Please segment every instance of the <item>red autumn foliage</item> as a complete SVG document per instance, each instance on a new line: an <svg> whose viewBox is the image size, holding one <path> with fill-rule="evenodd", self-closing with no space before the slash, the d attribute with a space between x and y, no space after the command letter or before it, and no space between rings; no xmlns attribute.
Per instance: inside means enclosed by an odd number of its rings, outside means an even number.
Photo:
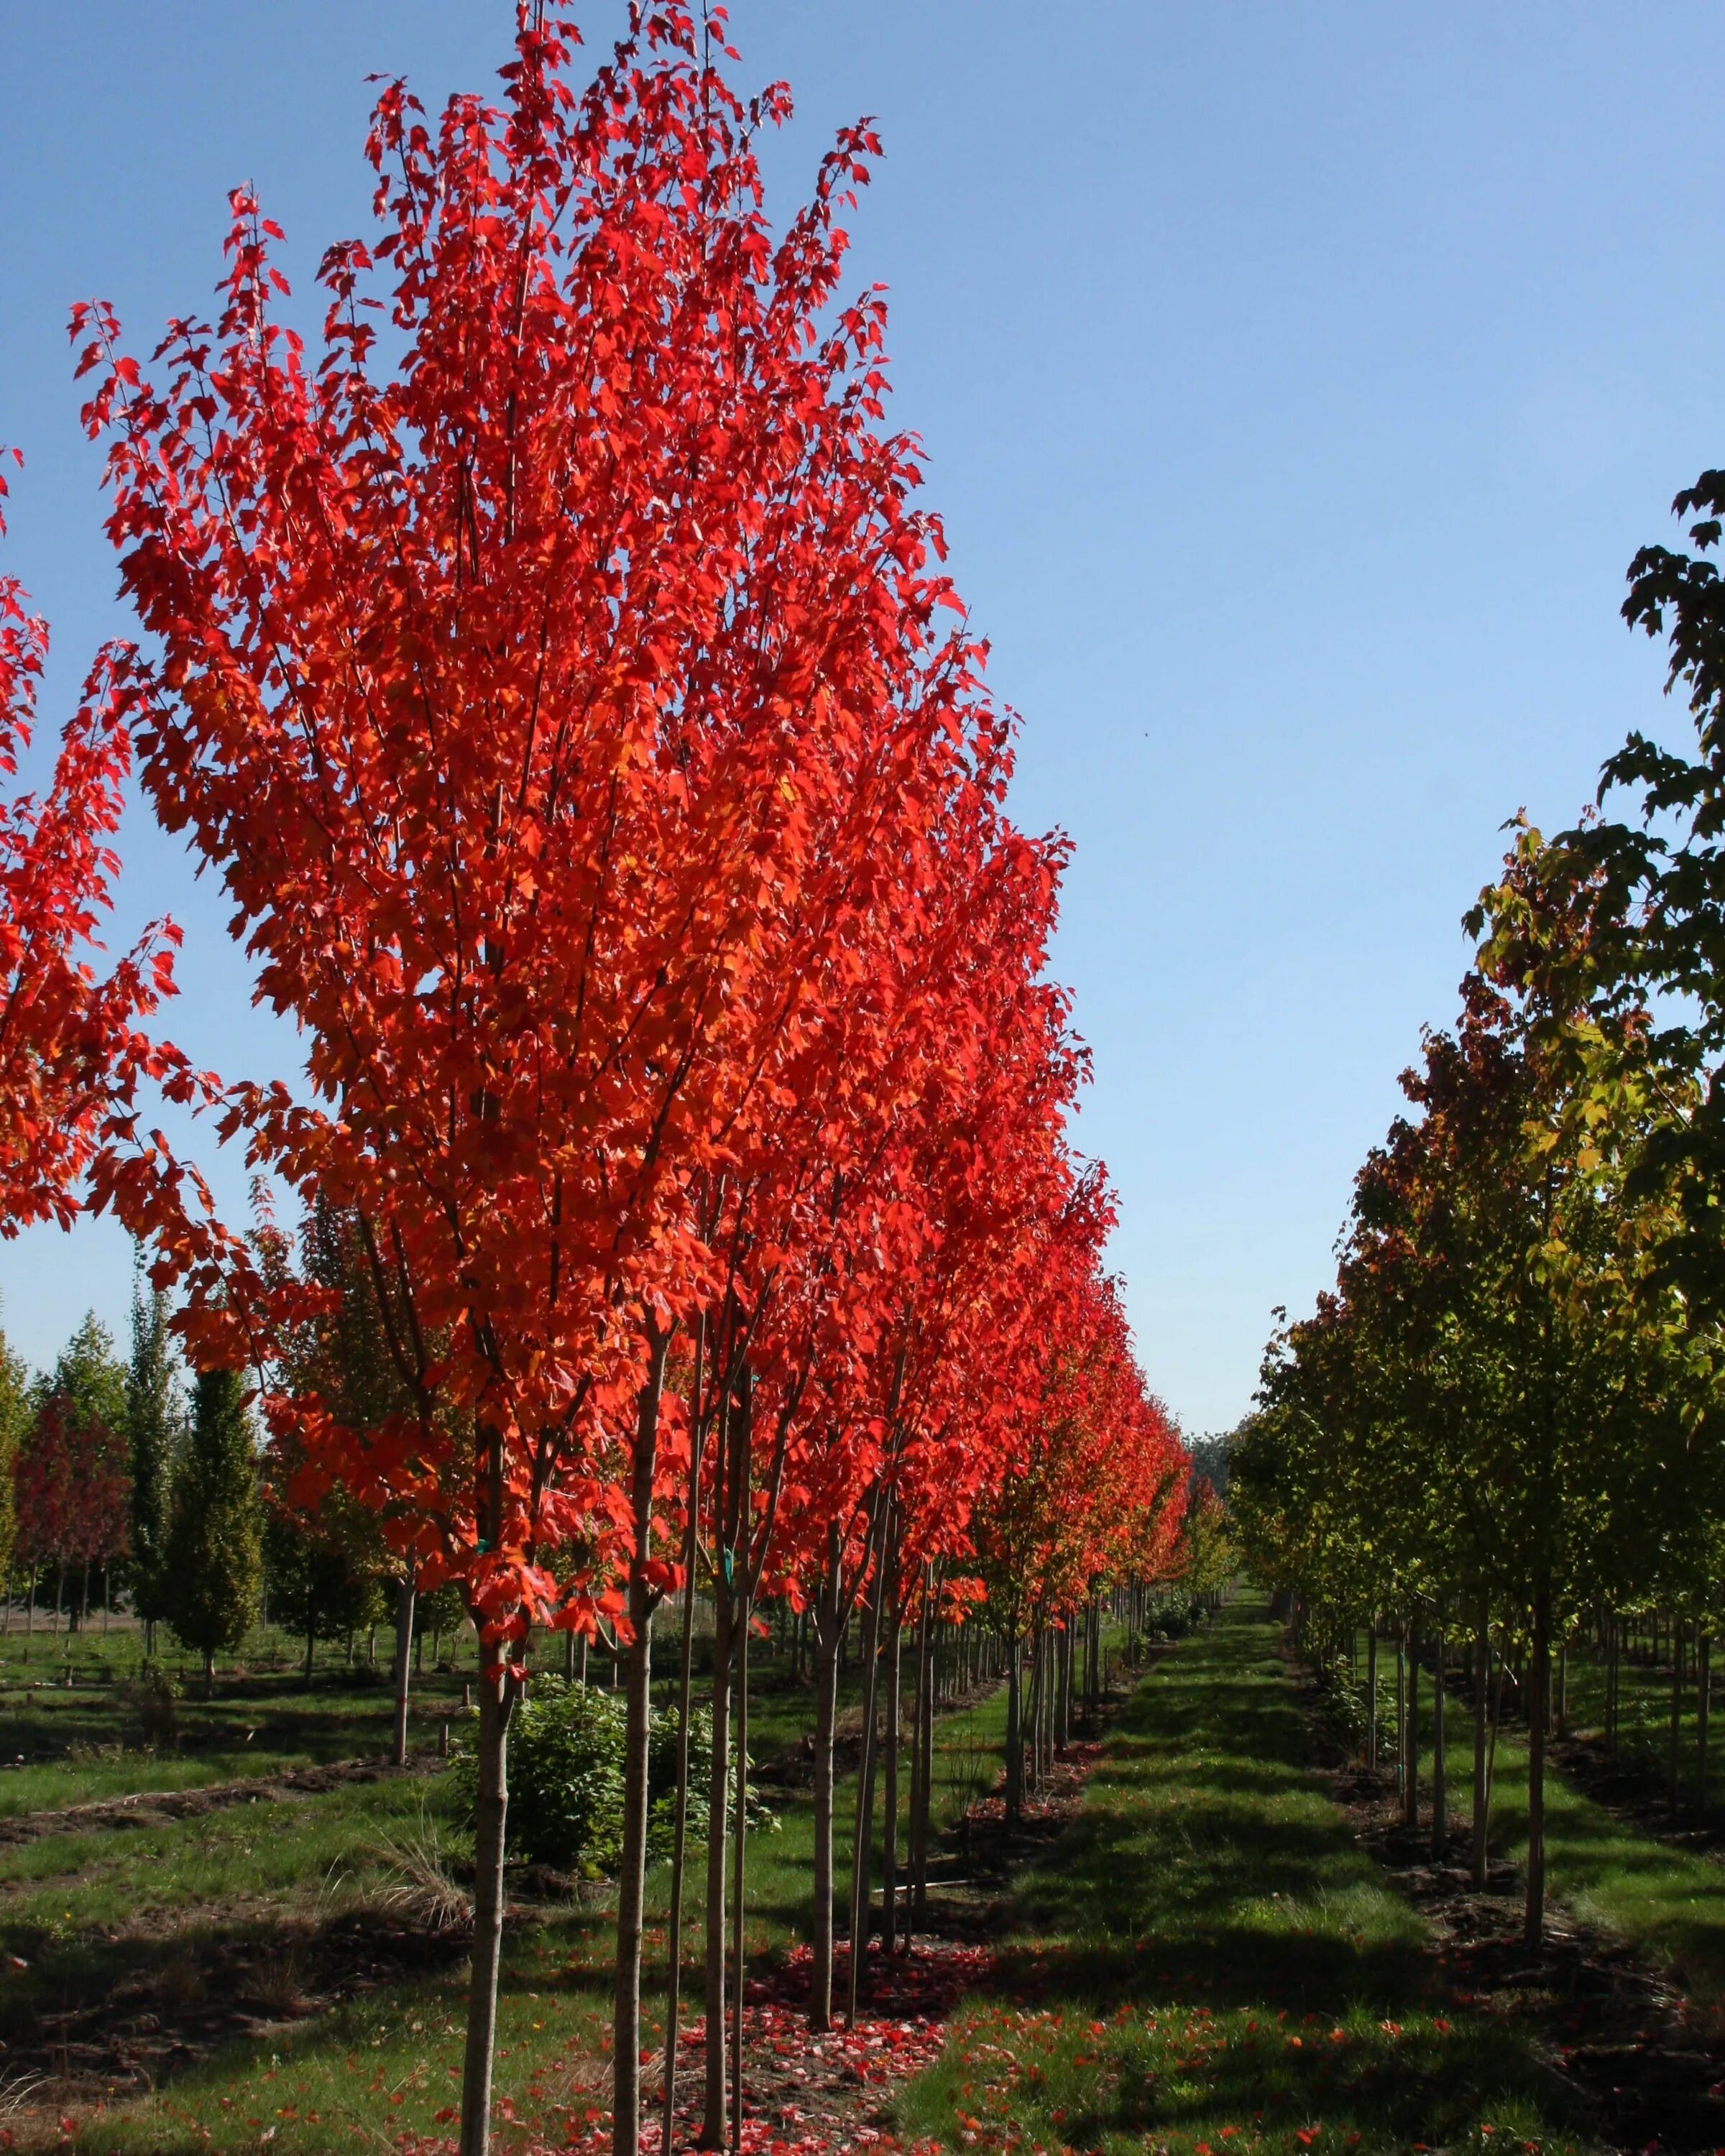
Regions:
<svg viewBox="0 0 1725 2156"><path fill-rule="evenodd" d="M135 1026L172 988L170 947L179 937L170 923L154 929L103 978L90 964L100 916L109 909L118 860L107 842L117 829L131 750L113 679L113 654L104 653L87 678L79 708L65 727L46 794L15 793L0 802L0 1236L14 1237L26 1224L52 1219L66 1227L80 1208L80 1184L114 1115L122 1112L140 1075L162 1068L160 1055ZM48 650L49 630L12 576L0 576L0 778L13 780L33 734L37 692Z"/></svg>
<svg viewBox="0 0 1725 2156"><path fill-rule="evenodd" d="M68 1395L56 1389L45 1397L14 1462L18 1553L29 1563L54 1562L64 1566L106 1563L123 1556L129 1543L130 1486L124 1439L96 1414L78 1415Z"/></svg>

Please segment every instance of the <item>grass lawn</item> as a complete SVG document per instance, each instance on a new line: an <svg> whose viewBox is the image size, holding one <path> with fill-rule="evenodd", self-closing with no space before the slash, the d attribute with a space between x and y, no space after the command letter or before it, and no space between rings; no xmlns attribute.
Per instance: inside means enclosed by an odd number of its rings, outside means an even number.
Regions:
<svg viewBox="0 0 1725 2156"><path fill-rule="evenodd" d="M159 1661L176 1686L176 1730L171 1739L147 1745L138 1712L126 1698L126 1685L142 1661L141 1632L127 1620L54 1635L41 1622L31 1637L14 1609L12 1630L0 1633L0 1818L155 1789L177 1789L357 1758L375 1758L388 1750L392 1722L391 1631L379 1631L376 1666L367 1663L362 1636L352 1666L339 1646L321 1644L309 1687L303 1677L301 1645L273 1629L259 1629L239 1658L221 1658L213 1698L204 1699L200 1662L166 1640ZM434 1748L439 1722L459 1710L463 1679L475 1673L471 1634L463 1638L462 1671L426 1668L415 1678L412 1742Z"/></svg>
<svg viewBox="0 0 1725 2156"><path fill-rule="evenodd" d="M393 2144L399 2134L442 2136L459 2094L467 1978L465 1953L416 1930L385 1898L398 1872L392 1847L434 1829L446 1847L463 1839L446 1776L424 1772L230 1805L191 1818L47 1835L0 1849L0 2036L18 2053L45 2025L67 2031L66 2066L78 2067L80 2041L107 2041L135 2023L177 2019L189 2046L162 2061L155 2093L78 2103L74 2133L61 2138L59 2108L34 2124L44 2145L134 2151L257 2148L266 2133L272 2152ZM608 2030L614 1936L608 1890L598 1887L581 1902L526 1903L510 1921L500 1998L501 2148L563 2138L570 2122L608 2100ZM813 1822L806 1795L769 1790L781 1825L751 1839L749 1954L757 1963L807 1936L812 1877ZM998 1771L1005 1705L999 1694L937 1726L937 1817L955 1818ZM283 1691L282 1714L330 1718L334 1757L382 1750L388 1717L387 1682L351 1710L332 1671L312 1693ZM28 1773L49 1778L49 1804L106 1792L113 1783L90 1768L122 1766L153 1787L176 1785L183 1757L46 1761ZM752 1709L752 1750L759 1760L805 1726L809 1695L763 1656L761 1712ZM648 2030L662 2029L667 1865L649 1874ZM297 1676L232 1678L217 1710L254 1716L274 1684L297 1687ZM685 2001L698 1990L697 1882L685 1942ZM0 2132L26 2122L27 2105L8 2118L5 2053L0 2053ZM101 1693L69 1693L100 1742ZM836 1822L842 1897L850 1828L846 1785ZM226 1763L234 1753L218 1745L200 1760ZM331 2003L339 1970L347 2003ZM225 2010L228 2034L208 2036ZM236 2005L252 2025L233 2030Z"/></svg>
<svg viewBox="0 0 1725 2156"><path fill-rule="evenodd" d="M959 2011L942 2061L903 2098L904 2130L961 2148L1245 2156L1245 2152L1566 2149L1585 2145L1543 2106L1539 2066L1517 2035L1453 2003L1420 1921L1358 1848L1341 1812L1307 1772L1310 1742L1262 1602L1236 1602L1154 1672L1132 1700L1079 1815L1042 1866L1022 1880L999 1986Z"/></svg>
<svg viewBox="0 0 1725 2156"><path fill-rule="evenodd" d="M1548 1892L1585 1922L1625 1940L1669 1971L1696 2005L1725 2028L1725 1869L1716 1858L1661 1837L1630 1818L1617 1816L1569 1782L1549 1761L1545 1784ZM1527 1752L1524 1733L1507 1725L1498 1736L1492 1793L1492 1853L1520 1862L1527 1836ZM1445 1758L1457 1861L1464 1861L1471 1819L1473 1717L1468 1702L1451 1696L1446 1721ZM1430 1677L1422 1673L1422 1802L1430 1800L1431 1692ZM1385 1743L1394 1743L1394 1658L1380 1660L1380 1682L1388 1685L1379 1709ZM1588 1697L1572 1656L1569 1702L1572 1718Z"/></svg>

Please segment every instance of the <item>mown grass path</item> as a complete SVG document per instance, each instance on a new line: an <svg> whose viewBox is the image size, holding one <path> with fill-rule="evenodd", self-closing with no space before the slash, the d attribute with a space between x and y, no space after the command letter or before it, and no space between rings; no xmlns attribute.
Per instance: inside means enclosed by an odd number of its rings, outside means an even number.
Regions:
<svg viewBox="0 0 1725 2156"><path fill-rule="evenodd" d="M901 2129L962 2149L1168 2151L1171 2156L1244 2156L1245 2152L1567 2149L1590 2145L1558 2082L1519 2030L1475 2010L1455 1989L1425 1925L1358 1845L1345 1817L1313 1776L1312 1733L1291 1688L1262 1601L1246 1598L1185 1643L1149 1677L1126 1707L1079 1815L1016 1891L1014 1935L1002 1948L998 1984L959 2011L942 2061L906 2092Z"/></svg>

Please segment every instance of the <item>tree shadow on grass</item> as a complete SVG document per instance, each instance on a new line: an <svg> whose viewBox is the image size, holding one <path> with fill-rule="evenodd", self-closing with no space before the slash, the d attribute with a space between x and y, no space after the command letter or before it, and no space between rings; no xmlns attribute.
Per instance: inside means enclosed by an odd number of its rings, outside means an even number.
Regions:
<svg viewBox="0 0 1725 2156"><path fill-rule="evenodd" d="M996 2073L990 2102L1075 2148L1101 2147L1111 2136L1320 2120L1357 2132L1369 2148L1437 2140L1508 2107L1527 2119L1574 2111L1522 2035L1455 2006L1425 1927L1362 1851L1346 1818L1313 1779L1314 1737L1294 1699L1261 1609L1247 1603L1190 1640L1130 1701L1078 1815L1015 1882L990 2003L978 2001L954 2031L954 2057L907 2106L906 2118L951 2140L963 2123L964 2053L985 2022L993 2044L1018 2055L1008 2095Z"/></svg>

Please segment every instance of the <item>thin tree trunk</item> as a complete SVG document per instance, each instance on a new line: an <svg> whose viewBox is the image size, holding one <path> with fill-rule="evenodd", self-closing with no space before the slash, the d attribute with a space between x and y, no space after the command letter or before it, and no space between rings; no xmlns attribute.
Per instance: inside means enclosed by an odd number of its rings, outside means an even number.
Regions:
<svg viewBox="0 0 1725 2156"><path fill-rule="evenodd" d="M1476 1637L1476 1693L1474 1707L1473 1810L1471 1845L1471 1876L1474 1884L1482 1887L1487 1881L1489 1861L1489 1797L1487 1779L1487 1743L1491 1658L1488 1604L1482 1597L1478 1613Z"/></svg>
<svg viewBox="0 0 1725 2156"><path fill-rule="evenodd" d="M1017 1825L1021 1815L1023 1795L1023 1736L1021 1722L1019 1672L1019 1643L1014 1629L1007 1644L1007 1678L1008 1686L1004 1805L1006 1822L1009 1829Z"/></svg>
<svg viewBox="0 0 1725 2156"><path fill-rule="evenodd" d="M901 1613L896 1580L897 1535L891 1536L893 1585L889 1609L886 1667L885 1765L883 1817L882 1932L884 1956L896 1952L897 1927L899 1761L901 1714Z"/></svg>
<svg viewBox="0 0 1725 2156"><path fill-rule="evenodd" d="M861 1991L870 1922L873 1790L875 1766L878 1656L881 1598L885 1589L886 1510L891 1502L883 1491L878 1500L882 1513L875 1538L874 1573L869 1589L865 1624L863 1677L864 1686L862 1746L858 1768L850 1908L850 1948L847 1974L847 2026L855 2027Z"/></svg>
<svg viewBox="0 0 1725 2156"><path fill-rule="evenodd" d="M711 2149L724 2148L727 2138L727 2082L724 2037L726 2024L726 1871L728 1837L730 1781L729 1738L732 1639L732 1595L726 1574L727 1553L722 1550L715 1583L714 1663L711 1686L712 1737L710 1759L706 1876L705 1992L705 2107L700 2146Z"/></svg>
<svg viewBox="0 0 1725 2156"><path fill-rule="evenodd" d="M504 1910L504 1874L507 1792L506 1753L508 1728L516 1702L516 1682L501 1668L487 1672L482 1666L479 1689L479 1725L476 1738L478 1787L475 1818L475 1862L472 1952L459 2147L460 2156L486 2156L489 2143L491 2085L495 2056L496 1997Z"/></svg>
<svg viewBox="0 0 1725 2156"><path fill-rule="evenodd" d="M304 1666L304 1682L309 1687L312 1682L316 1634L315 1618L308 1620L305 1635L305 1650Z"/></svg>
<svg viewBox="0 0 1725 2156"><path fill-rule="evenodd" d="M737 1649L737 1730L735 1774L733 1892L733 1956L734 1981L732 2041L732 2147L734 2156L741 2156L743 2107L743 2035L745 2005L746 1888L748 1692L751 1599L746 1579L740 1595ZM742 1510L746 1549L749 1513L746 1496ZM742 1489L747 1492L747 1450L745 1438Z"/></svg>
<svg viewBox="0 0 1725 2156"><path fill-rule="evenodd" d="M1431 1849L1435 1859L1440 1861L1446 1851L1448 1840L1445 1666L1445 1631L1443 1609L1439 1608L1435 1636L1433 1739L1433 1794Z"/></svg>
<svg viewBox="0 0 1725 2156"><path fill-rule="evenodd" d="M411 1682L411 1653L416 1596L415 1579L410 1572L398 1583L395 1619L395 1691L393 1762L397 1768L407 1765L408 1712Z"/></svg>
<svg viewBox="0 0 1725 2156"><path fill-rule="evenodd" d="M1620 1620L1614 1614L1609 1619L1607 1645L1606 1710L1606 1748L1608 1758L1615 1764L1617 1756L1619 1726L1619 1690L1621 1626Z"/></svg>
<svg viewBox="0 0 1725 2156"><path fill-rule="evenodd" d="M667 2001L660 2156L669 2156L673 2146L676 2099L683 1933L683 1906L686 1856L692 1695L692 1650L695 1586L700 1549L700 1508L706 1323L704 1314L697 1324L691 1400L691 1440L684 1560L683 1599L679 1676L677 1772L668 1932Z"/></svg>
<svg viewBox="0 0 1725 2156"><path fill-rule="evenodd" d="M213 1649L206 1648L204 1656L204 1695L207 1701L213 1697L215 1666Z"/></svg>
<svg viewBox="0 0 1725 2156"><path fill-rule="evenodd" d="M1378 1758L1378 1636L1375 1611L1368 1620L1367 1656L1368 1728L1367 1738L1368 1764L1375 1774Z"/></svg>
<svg viewBox="0 0 1725 2156"><path fill-rule="evenodd" d="M1668 1803L1670 1811L1674 1817L1679 1810L1681 1800L1681 1758L1683 1698L1683 1658L1681 1650L1682 1632L1674 1614L1671 1629L1671 1669L1669 1707Z"/></svg>
<svg viewBox="0 0 1725 2156"><path fill-rule="evenodd" d="M1404 1822L1409 1829L1417 1830L1419 1820L1419 1753L1420 1737L1418 1635L1410 1627L1405 1636L1404 1660L1406 1667L1405 1764L1404 1786Z"/></svg>
<svg viewBox="0 0 1725 2156"><path fill-rule="evenodd" d="M613 2036L613 2148L615 2156L637 2156L639 2143L641 2024L640 1974L649 1805L649 1762L650 1736L651 1626L655 1594L647 1575L652 1559L653 1500L660 1403L668 1336L654 1333L649 1338L649 1363L639 1405L632 1464L632 1530L627 1592L630 1638L627 1650L622 1845L618 1884L616 1958Z"/></svg>
<svg viewBox="0 0 1725 2156"><path fill-rule="evenodd" d="M926 1918L927 1866L930 1817L933 1689L932 1605L932 1565L924 1564L916 1645L914 1754L910 1836L911 1898L906 1926L907 1948L913 1928L919 1928Z"/></svg>
<svg viewBox="0 0 1725 2156"><path fill-rule="evenodd" d="M1697 1618L1695 1625L1695 1655L1697 1684L1697 1758L1696 1803L1697 1814L1703 1810L1707 1802L1709 1765L1711 1637L1704 1620Z"/></svg>
<svg viewBox="0 0 1725 2156"><path fill-rule="evenodd" d="M829 1529L828 1570L821 1591L827 1599L814 1640L815 1719L814 1799L814 1906L809 2027L822 2033L831 2027L834 1943L834 1737L836 1712L839 1650L842 1628L838 1619L840 1554L838 1528Z"/></svg>
<svg viewBox="0 0 1725 2156"><path fill-rule="evenodd" d="M1530 1698L1528 1702L1528 1835L1525 1865L1526 1891L1524 1938L1530 1948L1542 1943L1545 1897L1544 1784L1547 1741L1546 1712L1549 1679L1549 1591L1543 1580L1536 1585L1533 1608L1533 1631Z"/></svg>

